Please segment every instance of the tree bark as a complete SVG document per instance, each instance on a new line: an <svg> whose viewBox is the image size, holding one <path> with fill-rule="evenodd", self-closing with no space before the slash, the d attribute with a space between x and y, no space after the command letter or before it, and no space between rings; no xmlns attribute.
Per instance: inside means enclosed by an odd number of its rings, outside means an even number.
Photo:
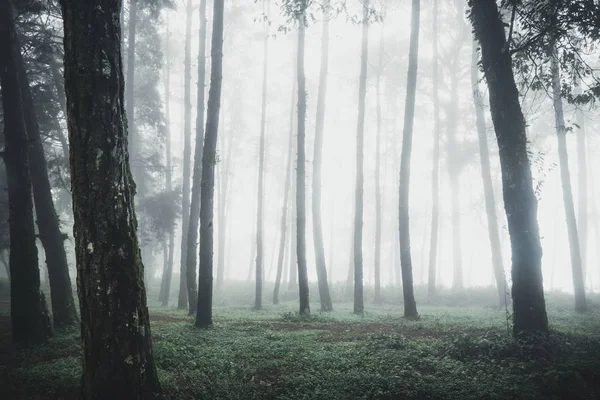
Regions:
<svg viewBox="0 0 600 400"><path fill-rule="evenodd" d="M516 337L523 332L539 331L548 334L548 321L546 313L542 279L541 260L542 253L537 220L537 203L533 187L530 163L527 153L527 139L525 129L525 122L519 102L519 96L513 73L511 56L507 48L503 22L495 0L469 0L471 11L470 19L473 25L475 34L482 48L482 64L489 90L490 107L498 144L502 172L503 194L512 251L512 265L513 333Z"/></svg>
<svg viewBox="0 0 600 400"><path fill-rule="evenodd" d="M320 75L317 102L317 109L314 150L313 169L312 213L313 219L313 234L319 292L321 307L321 311L333 311L328 281L323 235L321 211L321 182L322 154L327 88L329 61L329 21L330 17L329 4L325 3L323 6L323 19Z"/></svg>
<svg viewBox="0 0 600 400"><path fill-rule="evenodd" d="M574 290L575 304L575 310L579 312L585 312L587 308L585 292L585 286L579 240L572 189L569 167L565 125L561 91L560 70L557 51L554 42L551 42L551 67L553 98L558 146L561 183L569 242Z"/></svg>
<svg viewBox="0 0 600 400"><path fill-rule="evenodd" d="M473 42L472 60L471 67L471 80L478 136L481 170L488 227L488 232L492 257L492 265L498 294L499 306L501 307L505 306L507 294L506 281L502 257L495 198L491 174L490 159L487 138L486 126L483 101L483 96L479 88L477 46L476 42Z"/></svg>
<svg viewBox="0 0 600 400"><path fill-rule="evenodd" d="M24 62L20 51L16 51L17 65L25 125L29 142L29 167L32 185L39 236L45 251L51 294L52 313L55 328L73 325L78 322L77 313L74 300L63 236L54 205L39 125Z"/></svg>
<svg viewBox="0 0 600 400"><path fill-rule="evenodd" d="M180 289L178 303L178 309L184 309L188 306L189 315L193 315L194 307L189 305L188 301L192 302L188 295L188 273L187 254L190 214L190 186L191 164L191 55L191 35L192 13L192 0L187 0L186 11L186 27L184 51L184 127L183 134L184 138L183 161L182 209L182 233L181 246L180 269Z"/></svg>
<svg viewBox="0 0 600 400"><path fill-rule="evenodd" d="M83 364L82 397L86 399L111 398L149 399L156 397L160 389L152 351L151 333L143 279L144 271L136 232L137 226L134 203L134 186L127 149L127 121L123 104L123 83L119 17L121 1L115 0L101 0L91 1L65 0L63 4L65 56L65 83L67 99L74 219L74 231L81 319L81 333L83 344Z"/></svg>
<svg viewBox="0 0 600 400"><path fill-rule="evenodd" d="M297 150L296 196L297 246L296 251L297 255L298 279L300 304L299 311L301 315L310 314L309 293L306 252L306 188L305 143L307 102L306 79L304 67L305 51L306 11L307 5L306 0L301 0L300 9L297 16L299 25L297 67L298 71L297 75L298 83L298 127Z"/></svg>
<svg viewBox="0 0 600 400"><path fill-rule="evenodd" d="M355 210L354 223L354 242L353 246L354 252L354 308L353 310L355 314L363 314L364 310L363 287L363 256L362 252L363 236L363 217L364 179L364 137L366 86L368 54L368 36L369 0L363 0L363 14L361 44L361 65L359 83L358 116L357 129L356 156Z"/></svg>
<svg viewBox="0 0 600 400"><path fill-rule="evenodd" d="M224 4L224 0L214 0L213 7L213 23L211 57L211 73L207 112L207 117L202 164L202 185L204 190L201 191L200 228L200 246L199 259L200 263L197 311L195 325L202 328L212 325L213 264L214 202L216 151L218 137L219 119L222 85Z"/></svg>
<svg viewBox="0 0 600 400"><path fill-rule="evenodd" d="M189 215L189 223L187 232L186 257L186 282L190 315L194 315L196 310L197 300L197 285L196 281L197 255L198 227L200 215L200 202L202 182L202 160L204 141L204 124L205 120L204 115L205 93L206 59L206 45L207 27L206 8L207 10L206 0L201 0L200 4L199 15L200 30L199 35L198 72L196 119L196 137L194 157L193 180L191 196L191 205Z"/></svg>
<svg viewBox="0 0 600 400"><path fill-rule="evenodd" d="M4 161L6 172L8 191L8 205L10 244L10 253L9 258L11 293L11 316L13 341L16 345L26 347L45 343L54 334L44 295L41 291L33 212L32 187L30 173L28 135L26 127L18 66L19 50L11 1L3 0L0 3L0 78L4 125Z"/></svg>
<svg viewBox="0 0 600 400"><path fill-rule="evenodd" d="M380 165L381 151L381 126L382 122L381 111L381 79L383 71L384 41L384 29L382 23L381 30L380 45L378 61L378 72L376 86L376 106L377 130L376 143L375 166L375 183L376 187L375 192L375 240L374 263L374 301L377 305L382 302L381 293L381 232L382 228L381 207L382 200L381 189L381 169Z"/></svg>
<svg viewBox="0 0 600 400"><path fill-rule="evenodd" d="M400 251L405 317L411 319L419 319L414 294L411 252L410 245L409 206L410 166L415 106L418 61L420 6L420 0L412 0L411 27L409 54L409 62L407 78L407 92L406 97L400 172L399 195L399 229Z"/></svg>

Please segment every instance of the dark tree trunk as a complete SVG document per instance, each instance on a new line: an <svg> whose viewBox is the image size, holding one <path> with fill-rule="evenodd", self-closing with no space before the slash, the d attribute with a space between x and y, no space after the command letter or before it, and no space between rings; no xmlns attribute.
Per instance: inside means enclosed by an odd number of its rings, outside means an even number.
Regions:
<svg viewBox="0 0 600 400"><path fill-rule="evenodd" d="M404 314L407 319L419 319L414 294L411 252L410 245L409 214L410 161L411 163L412 140L414 119L418 61L420 10L420 0L412 0L411 30L409 54L409 64L407 78L407 92L406 96L400 174L399 195L399 234L404 306Z"/></svg>
<svg viewBox="0 0 600 400"><path fill-rule="evenodd" d="M432 165L432 184L431 188L432 202L432 217L429 256L428 281L428 295L431 300L436 296L436 269L439 229L439 174L440 152L440 138L441 134L440 121L439 88L439 52L438 48L439 36L438 30L439 18L439 9L438 0L433 0L433 61L434 65L433 72L433 96L434 118L434 139Z"/></svg>
<svg viewBox="0 0 600 400"><path fill-rule="evenodd" d="M134 203L134 183L130 169L127 148L127 121L123 104L123 83L120 26L118 20L121 2L117 0L101 0L91 1L65 0L63 4L65 56L65 83L67 98L74 220L74 230L83 348L83 364L82 397L86 399L153 399L160 389L152 351L151 333L143 278L144 272L136 231L137 225Z"/></svg>
<svg viewBox="0 0 600 400"><path fill-rule="evenodd" d="M1 0L0 5L0 78L4 123L4 162L6 169L8 192L10 251L9 257L11 292L11 314L13 341L17 345L26 347L46 343L49 337L53 336L52 326L44 295L40 290L40 280L33 214L32 187L30 175L28 133L26 129L18 67L19 49L12 10L12 3L8 0Z"/></svg>
<svg viewBox="0 0 600 400"><path fill-rule="evenodd" d="M499 307L505 306L507 293L506 288L506 281L502 257L495 198L491 174L490 160L487 139L483 100L483 96L479 88L479 80L477 64L478 61L476 43L474 42L472 57L471 72L471 80L476 119L480 157L481 169L489 236L490 245L492 256L492 265L498 293Z"/></svg>
<svg viewBox="0 0 600 400"><path fill-rule="evenodd" d="M197 258L198 227L200 215L200 203L202 180L202 161L204 141L204 124L205 120L204 115L205 93L206 59L206 45L207 27L206 8L207 10L206 0L201 0L200 4L199 17L200 22L198 68L196 131L196 137L194 157L193 180L191 196L191 205L189 215L189 224L187 232L186 257L186 282L190 315L195 315L197 303L197 282L196 278Z"/></svg>
<svg viewBox="0 0 600 400"><path fill-rule="evenodd" d="M290 124L287 159L286 174L284 190L284 198L282 208L280 231L280 242L279 246L277 270L273 296L273 304L279 304L279 295L285 258L285 251L287 236L288 209L289 197L291 191L292 165L293 149L294 113L295 97L297 80L294 72L294 79L290 111Z"/></svg>
<svg viewBox="0 0 600 400"><path fill-rule="evenodd" d="M29 166L32 185L39 236L45 251L51 294L52 311L55 328L72 325L78 322L77 313L74 301L66 253L64 246L64 238L54 206L46 161L36 112L25 67L21 54L19 50L16 54L17 58L17 65L20 81L21 96L26 129L29 142Z"/></svg>
<svg viewBox="0 0 600 400"><path fill-rule="evenodd" d="M540 331L548 333L548 325L542 281L541 260L542 251L537 220L537 202L533 189L531 169L527 153L527 139L525 129L525 122L519 102L519 96L512 69L511 55L506 49L506 41L503 23L495 0L469 0L471 11L471 22L482 49L482 62L489 91L490 108L498 142L502 174L504 204L507 216L512 252L512 265L513 331L515 337L522 332Z"/></svg>
<svg viewBox="0 0 600 400"><path fill-rule="evenodd" d="M266 113L267 109L267 82L268 48L269 50L268 41L268 25L265 21L263 61L262 94L261 97L261 113L259 147L258 180L257 209L256 248L257 246L256 259L255 282L255 300L254 309L258 310L262 309L263 264L263 253L264 249L263 242L263 213L264 207L263 203L264 191L264 184L265 144ZM267 15L265 9L265 0L263 0L263 14Z"/></svg>
<svg viewBox="0 0 600 400"><path fill-rule="evenodd" d="M376 86L376 103L377 125L375 164L375 183L376 187L375 192L375 240L374 263L374 301L377 305L382 302L381 293L381 232L382 228L381 207L381 169L380 165L381 151L381 79L383 71L384 39L384 30L382 24L381 29L380 45L378 61L378 72Z"/></svg>
<svg viewBox="0 0 600 400"><path fill-rule="evenodd" d="M361 65L359 83L358 116L357 129L356 156L356 175L355 198L354 235L354 314L363 314L364 310L363 287L363 256L362 252L363 236L363 219L364 177L364 135L366 90L368 51L368 36L369 0L363 0L363 15L362 28L361 51Z"/></svg>
<svg viewBox="0 0 600 400"><path fill-rule="evenodd" d="M321 307L321 311L332 311L332 304L327 276L327 272L323 239L323 235L321 211L321 177L322 153L327 87L329 60L329 5L324 3L323 16L322 45L321 54L320 76L317 101L317 108L313 166L313 187L312 196L313 234L316 262L316 266Z"/></svg>
<svg viewBox="0 0 600 400"><path fill-rule="evenodd" d="M305 0L302 0L297 18L299 23L298 46L297 66L298 92L298 127L297 150L298 154L297 158L296 189L296 214L297 246L296 250L297 256L297 264L300 305L299 310L300 314L310 314L308 276L306 254L306 188L305 143L307 102L306 79L304 68L305 50L306 12L307 5Z"/></svg>
<svg viewBox="0 0 600 400"><path fill-rule="evenodd" d="M216 153L218 135L222 80L223 40L224 8L224 0L214 0L213 7L213 23L211 57L211 73L207 112L207 118L202 163L202 175L203 189L201 193L200 226L200 244L199 259L200 263L197 312L195 324L198 327L207 327L212 325L213 262L213 239L214 227L213 220L214 214L213 210L214 200Z"/></svg>
<svg viewBox="0 0 600 400"><path fill-rule="evenodd" d="M190 214L190 186L191 164L191 113L192 109L191 100L191 35L192 13L192 0L187 0L186 13L186 27L184 51L184 134L183 167L182 202L182 231L180 265L180 289L178 303L178 309L184 309L187 307L191 316L195 310L193 306L189 306L188 301L192 301L188 295L188 271L187 254Z"/></svg>
<svg viewBox="0 0 600 400"><path fill-rule="evenodd" d="M566 131L565 126L561 92L560 70L558 57L554 42L551 43L551 66L553 97L558 146L561 183L568 235L570 251L575 303L575 310L579 312L585 312L587 308L585 292L585 286L580 248L570 174L566 138Z"/></svg>

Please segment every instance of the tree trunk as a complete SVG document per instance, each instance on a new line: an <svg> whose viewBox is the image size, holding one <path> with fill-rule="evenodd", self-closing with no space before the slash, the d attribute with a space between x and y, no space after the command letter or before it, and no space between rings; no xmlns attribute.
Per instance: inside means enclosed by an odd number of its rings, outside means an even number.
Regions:
<svg viewBox="0 0 600 400"><path fill-rule="evenodd" d="M225 158L226 161L224 167L220 169L221 175L218 208L218 225L219 229L218 234L218 252L217 275L217 279L216 286L217 290L222 289L224 280L225 270L225 254L227 231L227 213L229 180L233 173L230 169L231 161L234 157L232 155L234 129L232 129L228 137L227 153L222 147L221 153ZM220 116L222 120L226 119L222 116Z"/></svg>
<svg viewBox="0 0 600 400"><path fill-rule="evenodd" d="M4 162L6 169L8 192L10 251L9 259L11 292L11 314L13 342L19 346L25 347L46 343L49 337L53 336L52 326L44 296L40 289L40 280L33 213L32 188L30 173L28 139L23 109L22 92L19 76L18 59L20 50L15 29L11 1L0 1L0 78L4 123Z"/></svg>
<svg viewBox="0 0 600 400"><path fill-rule="evenodd" d="M332 304L327 277L327 272L323 239L323 235L321 211L321 184L322 152L325 114L329 60L329 21L330 17L329 4L323 4L323 23L321 56L320 75L317 102L317 108L313 166L313 189L312 194L313 234L319 292L321 307L321 311L332 311Z"/></svg>
<svg viewBox="0 0 600 400"><path fill-rule="evenodd" d="M197 300L197 284L196 280L197 256L198 227L200 215L200 201L202 182L202 160L204 141L204 124L205 120L204 115L205 93L206 59L206 45L207 27L206 8L207 10L206 0L201 0L199 12L200 27L199 38L198 73L196 119L196 140L194 156L193 181L191 196L191 206L190 210L187 234L186 255L186 283L188 296L189 314L194 315L196 310Z"/></svg>
<svg viewBox="0 0 600 400"><path fill-rule="evenodd" d="M377 304L381 303L381 238L382 223L381 212L381 170L380 164L381 152L381 86L381 78L383 71L384 39L384 29L382 24L381 28L380 47L379 51L378 72L376 86L376 103L377 125L375 164L375 183L376 187L375 192L375 240L374 263L374 302Z"/></svg>
<svg viewBox="0 0 600 400"><path fill-rule="evenodd" d="M515 83L510 52L506 50L507 47L503 23L495 0L469 0L471 11L470 18L482 49L482 61L489 92L490 107L498 144L501 164L504 200L512 251L512 263L513 333L516 336L523 332L538 331L548 333L548 321L546 313L542 279L541 260L542 253L537 220L537 203L533 187L530 163L527 152L527 139L525 129L525 122L519 102L519 94Z"/></svg>
<svg viewBox="0 0 600 400"><path fill-rule="evenodd" d="M492 257L492 265L498 293L499 307L505 306L507 293L506 288L506 281L502 257L495 198L492 181L491 173L490 160L487 138L486 125L484 113L483 96L479 88L478 63L476 42L474 42L473 47L471 69L471 80L478 135L478 140L480 156L481 170L488 227L488 232Z"/></svg>
<svg viewBox="0 0 600 400"><path fill-rule="evenodd" d="M298 279L300 304L299 310L300 314L310 314L308 277L306 254L306 183L305 148L307 95L306 86L306 80L304 68L305 48L306 14L307 1L302 1L300 5L301 9L298 13L299 30L298 39L297 73L298 85L298 127L297 150L296 196L297 246L296 250L297 254Z"/></svg>
<svg viewBox="0 0 600 400"><path fill-rule="evenodd" d="M407 87L401 159L399 193L399 229L400 251L405 318L418 319L419 317L414 296L412 265L410 243L409 214L410 163L412 147L412 139L414 119L416 90L418 62L420 6L420 0L412 0L411 33L410 37L409 60L407 79Z"/></svg>
<svg viewBox="0 0 600 400"><path fill-rule="evenodd" d="M434 298L436 294L436 269L439 229L439 174L440 152L440 138L441 134L440 121L439 88L439 52L438 48L439 36L438 26L439 22L439 7L438 0L434 0L433 5L433 61L434 65L433 74L433 96L434 118L434 139L432 164L432 184L431 188L432 202L432 215L429 257L428 280L428 295L430 300Z"/></svg>
<svg viewBox="0 0 600 400"><path fill-rule="evenodd" d="M265 21L263 61L263 71L261 105L261 114L259 147L258 183L257 206L257 230L256 241L257 251L256 255L255 286L255 300L254 309L258 310L262 309L263 262L263 253L264 249L263 242L263 213L264 207L263 203L264 191L264 179L265 139L266 119L267 97L268 48L268 36L269 34L268 25ZM268 19L268 11L265 11L265 0L263 0L263 13ZM268 0L266 7L268 10Z"/></svg>
<svg viewBox="0 0 600 400"><path fill-rule="evenodd" d="M33 192L39 237L44 248L51 292L51 301L54 326L58 328L72 325L78 322L77 313L73 297L73 291L69 274L69 269L64 244L65 235L61 232L58 218L54 206L46 161L37 116L23 59L19 50L16 58L23 110L29 145L29 166Z"/></svg>
<svg viewBox="0 0 600 400"><path fill-rule="evenodd" d="M211 73L207 112L207 118L202 163L202 180L204 188L201 192L200 227L200 246L199 259L200 263L197 312L195 324L198 327L207 327L212 325L213 262L213 238L214 228L213 221L214 213L213 209L214 203L216 152L217 146L222 85L224 0L214 0L213 11L213 23L211 57Z"/></svg>
<svg viewBox="0 0 600 400"><path fill-rule="evenodd" d="M551 66L553 98L558 145L559 160L561 179L561 183L569 242L574 290L575 304L575 310L579 312L585 312L587 308L585 292L585 286L580 249L579 237L578 234L569 168L565 126L561 92L560 70L558 57L554 42L551 42Z"/></svg>
<svg viewBox="0 0 600 400"><path fill-rule="evenodd" d="M354 260L354 314L363 314L364 310L363 287L363 256L362 252L363 234L363 219L364 177L364 130L366 90L368 51L368 36L369 0L363 0L363 15L362 28L361 51L361 65L359 83L358 116L357 129L356 156L355 210L354 223L354 242L353 246Z"/></svg>
<svg viewBox="0 0 600 400"><path fill-rule="evenodd" d="M297 211L297 179L292 179L291 186L291 193L290 228L290 248L288 292L297 293L298 285L297 243L297 217L296 219ZM296 146L294 146L295 151Z"/></svg>
<svg viewBox="0 0 600 400"><path fill-rule="evenodd" d="M74 229L83 348L83 369L82 390L84 399L111 398L155 398L160 389L152 351L151 333L143 279L144 271L136 232L137 226L134 203L134 186L127 149L127 124L123 107L123 83L119 17L121 1L111 0L81 1L65 0L63 8L65 40L65 83L67 99L74 218Z"/></svg>
<svg viewBox="0 0 600 400"><path fill-rule="evenodd" d="M580 109L576 110L576 120L578 127L576 134L577 141L578 185L578 228L582 266L582 274L585 282L587 268L588 228L588 191L587 162L586 139L585 119Z"/></svg>
<svg viewBox="0 0 600 400"><path fill-rule="evenodd" d="M282 208L280 231L280 240L277 265L277 270L273 296L273 304L279 304L279 294L281 282L284 263L285 249L287 234L288 208L289 198L291 188L292 160L293 154L294 108L297 79L295 75L293 85L290 112L290 124L287 159L286 174L284 190L284 198Z"/></svg>
<svg viewBox="0 0 600 400"><path fill-rule="evenodd" d="M66 120L67 116L66 101L64 85L63 79L64 80L63 76L60 71L59 66L55 59L52 56L49 61L49 66L51 71L52 77L57 95L65 120ZM65 160L69 161L69 152L68 143L62 129L59 129L57 132L62 149Z"/></svg>
<svg viewBox="0 0 600 400"><path fill-rule="evenodd" d="M190 186L191 164L191 74L191 35L192 13L192 0L187 0L186 13L186 27L184 51L184 127L183 134L184 138L183 161L182 212L182 231L180 265L180 289L178 305L178 309L184 309L188 305L189 315L193 315L194 307L189 305L187 301L193 301L189 296L187 255L190 215ZM195 276L195 265L193 272Z"/></svg>

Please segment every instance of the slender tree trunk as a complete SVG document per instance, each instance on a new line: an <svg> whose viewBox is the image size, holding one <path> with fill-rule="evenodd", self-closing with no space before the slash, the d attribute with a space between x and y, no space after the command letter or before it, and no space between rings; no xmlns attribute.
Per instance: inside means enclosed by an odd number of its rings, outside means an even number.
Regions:
<svg viewBox="0 0 600 400"><path fill-rule="evenodd" d="M577 141L578 185L578 229L581 253L582 265L582 273L585 281L588 257L587 258L588 238L588 188L586 138L585 120L581 110L576 110L576 120L578 127L576 134Z"/></svg>
<svg viewBox="0 0 600 400"><path fill-rule="evenodd" d="M206 0L201 0L199 12L200 28L199 41L198 69L196 131L196 140L194 156L193 181L191 196L191 203L187 233L186 256L186 282L188 297L189 311L190 315L194 315L196 310L197 300L197 286L196 279L197 257L198 226L200 215L200 201L202 181L202 159L204 140L204 122L205 86L206 64L206 37L207 35Z"/></svg>
<svg viewBox="0 0 600 400"><path fill-rule="evenodd" d="M285 184L284 189L284 197L282 209L280 229L280 240L277 265L277 269L273 297L273 304L279 304L279 294L281 282L284 263L284 257L287 234L288 208L289 198L291 189L293 146L293 138L294 108L297 79L294 75L294 82L292 92L292 98L290 110L290 124L287 159Z"/></svg>
<svg viewBox="0 0 600 400"><path fill-rule="evenodd" d="M471 10L470 17L476 37L479 41L482 49L482 64L489 90L490 107L498 143L502 173L503 191L512 251L512 262L513 334L517 336L523 332L539 331L548 334L548 321L546 313L542 279L541 260L542 253L537 220L537 202L533 188L530 163L527 152L527 139L525 129L525 122L519 102L519 96L512 69L512 62L510 53L507 49L503 22L495 0L468 0Z"/></svg>
<svg viewBox="0 0 600 400"><path fill-rule="evenodd" d="M381 303L381 232L382 228L381 207L381 169L380 165L381 151L381 85L381 78L383 71L384 39L384 28L382 23L381 29L380 46L379 52L378 71L376 86L376 103L377 127L375 165L375 183L376 187L375 192L375 240L374 263L374 289L375 287L374 302L377 304Z"/></svg>
<svg viewBox="0 0 600 400"><path fill-rule="evenodd" d="M409 54L409 64L407 78L407 87L401 159L399 193L399 228L400 250L404 305L404 314L407 319L419 319L414 294L411 252L410 245L409 212L410 163L411 156L417 79L420 18L420 0L412 0L411 30Z"/></svg>
<svg viewBox="0 0 600 400"><path fill-rule="evenodd" d="M298 276L297 243L297 187L296 189L297 179L292 179L291 186L291 199L290 222L290 249L291 257L290 255L288 290L288 292L297 293L298 287ZM294 145L294 150L297 148Z"/></svg>
<svg viewBox="0 0 600 400"><path fill-rule="evenodd" d="M65 0L63 4L65 43L65 82L68 112L70 153L73 192L74 228L83 347L83 369L82 390L84 399L155 398L160 389L152 351L151 333L143 277L144 272L138 242L133 190L134 186L127 151L127 127L123 102L123 81L120 39L121 33L118 21L120 1L112 0L81 1Z"/></svg>
<svg viewBox="0 0 600 400"><path fill-rule="evenodd" d="M216 287L219 291L223 286L225 266L225 255L227 228L227 218L228 196L229 180L233 174L230 170L231 160L235 157L232 157L233 140L234 130L232 130L228 136L227 152L222 148L221 152L224 156L226 161L224 167L220 169L221 176L219 188L220 187L218 207L218 225L219 229L218 236L218 252L217 275ZM221 118L224 122L225 119L221 114Z"/></svg>
<svg viewBox="0 0 600 400"><path fill-rule="evenodd" d="M312 196L313 234L316 262L316 266L321 307L321 311L332 311L332 304L327 277L327 272L323 239L323 235L321 211L321 183L322 153L327 87L329 60L329 21L330 17L329 8L329 4L323 4L323 22L321 55L320 76L317 101L317 108L313 166L313 187Z"/></svg>
<svg viewBox="0 0 600 400"><path fill-rule="evenodd" d="M128 121L129 145L129 152L132 163L132 169L133 175L137 183L140 184L141 176L139 176L140 148L141 144L138 135L135 122L135 107L134 103L135 95L135 74L136 52L136 41L138 0L129 0L128 42L127 53L127 67L125 85L125 108Z"/></svg>
<svg viewBox="0 0 600 400"><path fill-rule="evenodd" d="M565 126L561 92L561 88L559 64L557 52L553 41L551 44L551 65L553 96L558 144L559 161L561 177L561 182L566 221L568 232L575 300L575 310L579 312L585 312L587 308L585 292L585 286L577 225L573 198L571 181L569 168Z"/></svg>
<svg viewBox="0 0 600 400"><path fill-rule="evenodd" d="M58 217L55 210L41 136L37 116L23 59L21 53L17 50L16 57L17 67L20 80L20 87L23 110L29 143L29 166L32 185L39 236L45 252L49 278L53 319L55 328L73 325L78 322L77 313L73 296L73 291L69 274L69 269L64 244L65 235L61 232Z"/></svg>
<svg viewBox="0 0 600 400"><path fill-rule="evenodd" d="M194 311L194 306L190 306L188 302L194 300L189 298L187 254L190 216L190 186L191 164L191 113L192 109L191 100L191 36L192 14L192 0L187 0L186 13L186 27L184 51L184 124L183 138L184 140L183 157L182 213L182 231L180 265L180 289L178 303L178 309L185 309L188 305L189 315L193 315ZM192 272L195 276L195 264Z"/></svg>
<svg viewBox="0 0 600 400"><path fill-rule="evenodd" d="M55 59L52 56L49 61L49 66L52 74L52 78L63 115L66 121L67 116L66 101L64 85L63 81L64 79L62 74L60 71L59 66ZM65 160L69 160L69 154L68 143L66 138L62 129L59 129L57 133L60 141L63 153Z"/></svg>
<svg viewBox="0 0 600 400"><path fill-rule="evenodd" d="M491 173L489 150L488 148L486 127L483 102L483 96L479 88L477 46L475 41L473 47L471 69L471 80L477 127L482 179L483 185L486 211L488 226L488 232L492 257L492 265L498 292L499 307L505 306L507 297L506 281L502 257L495 198L493 188Z"/></svg>
<svg viewBox="0 0 600 400"><path fill-rule="evenodd" d="M299 310L300 314L310 314L308 278L306 254L306 203L305 205L306 194L305 137L306 114L307 102L306 80L304 68L305 51L306 9L307 5L305 0L302 0L298 14L299 29L297 65L298 73L297 77L298 81L298 122L297 155L296 192L297 247L298 277L300 304Z"/></svg>
<svg viewBox="0 0 600 400"><path fill-rule="evenodd" d="M0 78L4 123L4 162L6 169L8 192L8 205L10 244L10 254L9 258L11 291L11 315L13 342L20 346L31 346L46 343L49 337L53 336L52 326L44 295L41 291L33 212L32 187L30 174L28 141L18 69L19 46L14 24L11 1L0 1Z"/></svg>
<svg viewBox="0 0 600 400"><path fill-rule="evenodd" d="M207 112L207 119L205 133L205 143L203 151L202 178L204 189L201 193L200 226L200 251L199 256L200 264L197 312L195 326L200 327L207 327L212 325L213 262L213 239L214 227L213 222L214 190L217 140L218 140L219 116L221 101L223 50L224 0L214 0L213 7L213 25L211 55L211 76Z"/></svg>
<svg viewBox="0 0 600 400"><path fill-rule="evenodd" d="M265 23L263 62L263 74L261 104L261 119L259 147L258 184L257 207L257 230L256 241L257 251L255 277L255 300L254 309L258 310L262 309L263 264L263 253L264 249L263 242L263 213L264 207L263 203L264 189L264 179L265 139L267 98L268 56L268 38L269 32L267 23ZM263 13L268 16L268 11L265 11L265 0L263 0ZM266 8L268 8L268 0L267 3Z"/></svg>

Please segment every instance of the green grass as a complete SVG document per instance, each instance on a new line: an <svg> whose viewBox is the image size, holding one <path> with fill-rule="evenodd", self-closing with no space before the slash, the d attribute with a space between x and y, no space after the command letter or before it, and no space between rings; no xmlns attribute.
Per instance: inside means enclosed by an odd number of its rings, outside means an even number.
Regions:
<svg viewBox="0 0 600 400"><path fill-rule="evenodd" d="M401 318L402 308L392 305L370 306L363 318L352 314L350 304L338 304L332 313L314 313L309 319L297 316L294 302L256 312L246 307L216 308L214 328L203 330L194 329L192 319L178 310L151 308L154 351L165 399L524 399L592 399L600 397L600 313L597 308L584 315L577 315L559 306L549 309L553 332L551 338L540 345L532 341L514 341L507 332L505 311L479 307L424 306L420 308L422 320L413 322ZM4 342L0 348L0 399L69 399L77 397L81 371L79 339L77 333L62 333L51 341L50 345L26 351L7 351Z"/></svg>

